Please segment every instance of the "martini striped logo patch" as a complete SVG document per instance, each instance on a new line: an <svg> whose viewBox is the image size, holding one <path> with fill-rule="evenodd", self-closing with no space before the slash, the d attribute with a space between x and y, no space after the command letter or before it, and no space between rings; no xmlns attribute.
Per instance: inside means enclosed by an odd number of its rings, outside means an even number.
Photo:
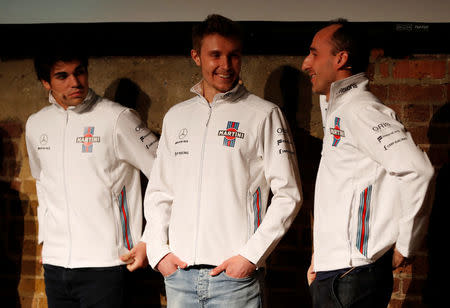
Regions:
<svg viewBox="0 0 450 308"><path fill-rule="evenodd" d="M218 136L222 136L224 137L223 141L223 145L226 146L230 147L234 147L236 142L236 139L244 139L245 134L242 132L238 132L239 126L239 122L228 121L226 130L219 130L218 132Z"/></svg>
<svg viewBox="0 0 450 308"><path fill-rule="evenodd" d="M84 130L84 135L81 137L77 137L76 142L78 143L82 143L82 153L92 153L93 149L93 144L95 143L99 143L100 141L100 137L98 136L94 136L94 133L95 127L85 127Z"/></svg>

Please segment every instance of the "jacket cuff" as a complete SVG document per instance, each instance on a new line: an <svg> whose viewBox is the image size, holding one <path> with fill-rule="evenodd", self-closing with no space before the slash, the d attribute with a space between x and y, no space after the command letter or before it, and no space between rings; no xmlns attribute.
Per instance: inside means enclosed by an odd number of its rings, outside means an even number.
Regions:
<svg viewBox="0 0 450 308"><path fill-rule="evenodd" d="M263 267L265 263L263 258L257 256L248 249L248 247L244 247L237 253L248 260L252 263L257 267Z"/></svg>
<svg viewBox="0 0 450 308"><path fill-rule="evenodd" d="M171 252L169 246L165 245L158 249L156 247L147 244L146 246L148 259L150 265L155 271L157 265L165 256Z"/></svg>

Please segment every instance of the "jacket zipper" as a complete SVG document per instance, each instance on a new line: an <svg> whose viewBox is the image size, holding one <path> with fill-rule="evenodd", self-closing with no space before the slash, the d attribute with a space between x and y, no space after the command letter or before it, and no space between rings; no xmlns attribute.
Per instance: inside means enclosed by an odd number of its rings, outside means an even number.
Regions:
<svg viewBox="0 0 450 308"><path fill-rule="evenodd" d="M211 117L212 109L211 105L207 102L209 108L208 113L208 117L206 122L205 127L202 144L200 160L199 180L198 189L198 194L197 215L197 220L195 237L194 246L195 244L194 251L194 257L193 261L195 265L195 263L197 259L197 255L199 226L200 213L201 195L201 191L203 175L203 168L204 156L206 140L209 122Z"/></svg>
<svg viewBox="0 0 450 308"><path fill-rule="evenodd" d="M68 201L68 194L67 185L66 178L67 180L66 171L67 167L66 166L66 144L68 139L66 135L67 133L67 129L69 118L69 112L65 110L65 116L66 116L64 128L63 133L63 150L62 148L63 156L63 178L65 197L66 213L67 217L67 221L68 243L68 252L67 267L70 267L71 259L72 242L70 226L70 217Z"/></svg>

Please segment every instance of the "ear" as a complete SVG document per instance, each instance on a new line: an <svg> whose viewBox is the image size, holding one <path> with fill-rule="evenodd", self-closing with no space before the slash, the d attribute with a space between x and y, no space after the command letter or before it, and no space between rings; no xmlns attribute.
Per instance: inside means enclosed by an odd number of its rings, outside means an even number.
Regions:
<svg viewBox="0 0 450 308"><path fill-rule="evenodd" d="M49 91L51 90L51 86L50 83L44 80L41 80L41 82L45 89Z"/></svg>
<svg viewBox="0 0 450 308"><path fill-rule="evenodd" d="M197 66L201 66L200 52L194 49L192 49L191 52L191 56L194 61L195 62Z"/></svg>
<svg viewBox="0 0 450 308"><path fill-rule="evenodd" d="M350 69L350 68L347 63L348 61L348 52L346 51L339 51L335 57L336 61L335 63L338 70L343 69Z"/></svg>

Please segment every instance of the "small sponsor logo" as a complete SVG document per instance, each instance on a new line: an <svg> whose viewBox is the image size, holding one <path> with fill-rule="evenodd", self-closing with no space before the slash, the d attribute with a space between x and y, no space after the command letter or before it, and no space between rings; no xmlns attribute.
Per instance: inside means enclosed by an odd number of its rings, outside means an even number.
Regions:
<svg viewBox="0 0 450 308"><path fill-rule="evenodd" d="M394 130L396 131L391 131L391 132L384 135L381 135L377 137L378 142L381 143L381 140L384 138L391 136L395 134L400 133L400 130Z"/></svg>
<svg viewBox="0 0 450 308"><path fill-rule="evenodd" d="M372 127L372 130L376 132L377 132L383 129L391 126L391 124L387 122L383 123L380 123L376 126Z"/></svg>
<svg viewBox="0 0 450 308"><path fill-rule="evenodd" d="M407 140L407 139L408 138L404 137L402 138L401 138L392 142L391 142L388 144L384 145L384 147L385 151L390 149L393 145L394 147L394 145Z"/></svg>
<svg viewBox="0 0 450 308"><path fill-rule="evenodd" d="M291 140L284 139L278 139L277 142L278 147L279 145L284 143L292 145L290 144L293 144L289 141Z"/></svg>
<svg viewBox="0 0 450 308"><path fill-rule="evenodd" d="M145 124L143 123L139 124L135 129L136 132L138 133L142 131L142 130L146 130L147 128Z"/></svg>
<svg viewBox="0 0 450 308"><path fill-rule="evenodd" d="M184 139L188 134L188 130L185 128L184 128L180 130L179 135L178 134L179 139Z"/></svg>
<svg viewBox="0 0 450 308"><path fill-rule="evenodd" d="M278 150L279 154L287 153L288 154L294 154L296 153L292 150L286 149L280 149Z"/></svg>
<svg viewBox="0 0 450 308"><path fill-rule="evenodd" d="M277 127L276 132L279 134L287 134L288 132L288 130L282 127L278 128Z"/></svg>
<svg viewBox="0 0 450 308"><path fill-rule="evenodd" d="M187 143L190 141L186 140L178 140L180 141L176 141L175 144L175 145L183 143Z"/></svg>
<svg viewBox="0 0 450 308"><path fill-rule="evenodd" d="M239 126L239 122L228 121L226 130L219 130L218 132L218 136L224 136L223 143L224 146L233 147L235 146L236 138L243 139L244 139L245 135L243 132L239 132L238 130Z"/></svg>
<svg viewBox="0 0 450 308"><path fill-rule="evenodd" d="M156 138L154 141L150 142L150 143L145 145L146 148L149 149L150 149L152 145L156 143L158 141Z"/></svg>
<svg viewBox="0 0 450 308"><path fill-rule="evenodd" d="M330 134L333 135L334 138L333 139L332 146L337 147L341 138L341 137L345 137L345 133L344 131L340 129L340 119L339 117L335 117L335 126L334 128L330 128Z"/></svg>
<svg viewBox="0 0 450 308"><path fill-rule="evenodd" d="M151 131L147 131L149 132L143 136L139 137L140 141L143 142L145 141L146 137L150 136L152 133Z"/></svg>
<svg viewBox="0 0 450 308"><path fill-rule="evenodd" d="M175 151L175 156L185 155L189 155L189 152L187 151L177 151L176 153Z"/></svg>
<svg viewBox="0 0 450 308"><path fill-rule="evenodd" d="M353 83L345 87L339 89L338 94L343 94L348 91L352 89L354 89L358 87L357 84Z"/></svg>
<svg viewBox="0 0 450 308"><path fill-rule="evenodd" d="M48 143L48 138L47 134L43 133L45 134L41 134L40 139L40 144L44 146L45 145Z"/></svg>
<svg viewBox="0 0 450 308"><path fill-rule="evenodd" d="M84 130L84 136L76 138L76 143L82 143L82 153L91 153L93 150L93 144L95 143L99 143L100 141L100 137L98 136L94 136L94 133L95 127L85 127Z"/></svg>

